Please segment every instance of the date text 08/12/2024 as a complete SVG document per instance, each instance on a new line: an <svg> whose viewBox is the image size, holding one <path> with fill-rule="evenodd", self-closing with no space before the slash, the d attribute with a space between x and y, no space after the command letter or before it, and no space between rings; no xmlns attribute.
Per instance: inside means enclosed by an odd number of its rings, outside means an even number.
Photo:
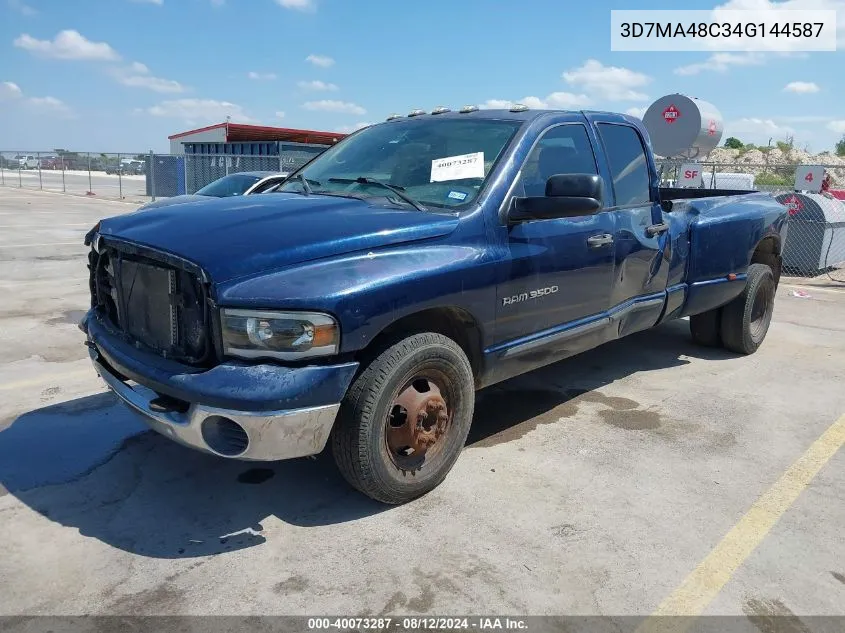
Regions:
<svg viewBox="0 0 845 633"><path fill-rule="evenodd" d="M351 630L402 631L455 630L527 630L528 626L526 619L506 617L404 617L400 618L380 617L328 617L324 618L309 618L307 622L307 629L312 631L327 630L338 630L347 631Z"/></svg>

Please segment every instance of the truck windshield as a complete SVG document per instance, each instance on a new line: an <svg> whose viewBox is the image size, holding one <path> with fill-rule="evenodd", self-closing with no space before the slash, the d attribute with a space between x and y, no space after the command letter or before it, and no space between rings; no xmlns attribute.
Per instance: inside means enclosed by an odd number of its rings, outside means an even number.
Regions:
<svg viewBox="0 0 845 633"><path fill-rule="evenodd" d="M308 181L310 193L389 198L398 204L408 204L383 185L389 185L423 206L454 207L466 204L475 199L486 181L493 166L522 123L510 120L442 118L428 116L380 124L363 130L324 152L299 172ZM302 178L293 177L277 189L282 192L303 192Z"/></svg>

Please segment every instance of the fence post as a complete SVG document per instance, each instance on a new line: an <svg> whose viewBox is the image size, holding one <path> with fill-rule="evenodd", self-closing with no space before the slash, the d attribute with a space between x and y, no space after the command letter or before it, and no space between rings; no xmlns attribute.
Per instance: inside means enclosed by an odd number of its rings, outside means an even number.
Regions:
<svg viewBox="0 0 845 633"><path fill-rule="evenodd" d="M188 172L187 163L188 154L186 153L182 155L183 157L183 170L184 192L186 194L188 194L188 180L187 176Z"/></svg>
<svg viewBox="0 0 845 633"><path fill-rule="evenodd" d="M119 199L123 200L122 189L122 170L121 155L119 152L117 155L117 164L116 168L119 182Z"/></svg>
<svg viewBox="0 0 845 633"><path fill-rule="evenodd" d="M22 184L21 167L20 160L18 160L18 166L19 184L19 188L22 188ZM25 154L21 154L24 156L25 158Z"/></svg>
<svg viewBox="0 0 845 633"><path fill-rule="evenodd" d="M156 201L155 172L155 165L154 167L155 159L154 154L152 150L150 150L149 155L150 159L151 193L151 201Z"/></svg>
<svg viewBox="0 0 845 633"><path fill-rule="evenodd" d="M5 185L5 164L6 160L5 157L0 154L0 184Z"/></svg>
<svg viewBox="0 0 845 633"><path fill-rule="evenodd" d="M65 168L64 157L63 153L60 158L61 162L62 176L62 189L63 193L66 193L65 172Z"/></svg>
<svg viewBox="0 0 845 633"><path fill-rule="evenodd" d="M88 170L89 188L88 193L91 194L93 193L92 181L91 166L91 159L90 152L87 153Z"/></svg>

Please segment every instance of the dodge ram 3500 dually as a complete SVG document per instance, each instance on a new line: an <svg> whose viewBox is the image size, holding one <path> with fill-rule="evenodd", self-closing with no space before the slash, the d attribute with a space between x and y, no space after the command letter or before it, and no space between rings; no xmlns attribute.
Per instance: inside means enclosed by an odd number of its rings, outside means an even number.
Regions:
<svg viewBox="0 0 845 633"><path fill-rule="evenodd" d="M430 491L444 479L461 452L472 420L476 390L674 318L689 317L693 340L748 355L761 345L770 323L786 231L787 210L767 194L717 190L661 189L648 135L638 119L615 113L466 109L395 118L352 134L292 174L274 193L161 208L104 219L88 233L91 308L81 323L96 371L121 400L142 414L150 427L179 443L223 457L267 461L319 454L329 443L339 469L352 486L383 503L402 503Z"/></svg>

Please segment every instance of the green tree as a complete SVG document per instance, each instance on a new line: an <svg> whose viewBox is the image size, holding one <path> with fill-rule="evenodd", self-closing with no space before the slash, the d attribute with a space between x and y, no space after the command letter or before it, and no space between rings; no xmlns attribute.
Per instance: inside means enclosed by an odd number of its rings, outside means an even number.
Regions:
<svg viewBox="0 0 845 633"><path fill-rule="evenodd" d="M845 156L845 134L843 134L840 140L836 143L835 147L835 151L837 156Z"/></svg>
<svg viewBox="0 0 845 633"><path fill-rule="evenodd" d="M723 147L730 149L743 149L744 145L738 138L734 137L730 137L725 140Z"/></svg>

